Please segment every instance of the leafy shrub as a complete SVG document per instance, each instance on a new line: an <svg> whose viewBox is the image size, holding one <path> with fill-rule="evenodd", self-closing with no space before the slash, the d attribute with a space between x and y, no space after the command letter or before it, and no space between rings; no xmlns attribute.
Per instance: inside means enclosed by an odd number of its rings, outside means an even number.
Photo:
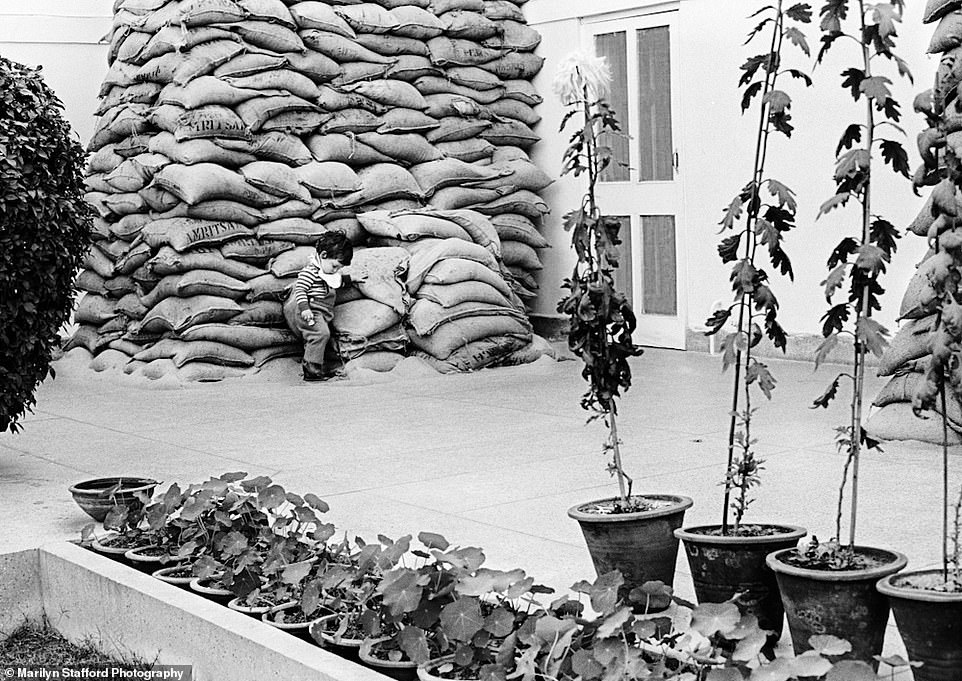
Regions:
<svg viewBox="0 0 962 681"><path fill-rule="evenodd" d="M0 432L17 431L19 418L35 403L34 389L52 371L49 366L58 338L57 333L70 314L73 296L73 277L90 242L90 210L84 200L83 166L85 154L62 114L63 105L45 83L38 71L0 57Z"/></svg>

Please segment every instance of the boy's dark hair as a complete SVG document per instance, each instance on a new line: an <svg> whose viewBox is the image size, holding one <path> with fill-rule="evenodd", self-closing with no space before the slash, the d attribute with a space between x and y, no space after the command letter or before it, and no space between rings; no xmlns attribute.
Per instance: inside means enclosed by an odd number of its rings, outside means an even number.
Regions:
<svg viewBox="0 0 962 681"><path fill-rule="evenodd" d="M336 260L348 266L351 262L353 257L353 245L347 238L344 232L339 230L322 233L318 239L315 246L315 250L319 255L323 253L329 258Z"/></svg>

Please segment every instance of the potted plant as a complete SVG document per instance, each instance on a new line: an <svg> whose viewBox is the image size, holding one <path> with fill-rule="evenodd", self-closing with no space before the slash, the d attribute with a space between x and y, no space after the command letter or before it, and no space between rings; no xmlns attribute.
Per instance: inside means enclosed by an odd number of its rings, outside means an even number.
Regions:
<svg viewBox="0 0 962 681"><path fill-rule="evenodd" d="M770 51L747 59L739 83L744 89L741 111L746 112L757 97L759 112L752 177L729 204L720 223L725 236L717 248L722 263L733 263L731 275L734 302L708 318L706 336L720 333L733 318L737 326L721 341L723 370L734 369L728 436L726 475L720 524L690 527L674 531L686 550L697 601L717 603L730 600L736 593L743 613L757 615L761 628L771 631L772 644L781 636L784 615L775 577L764 561L768 552L795 546L806 530L795 525L746 523L745 514L753 500L751 491L760 484L764 461L756 457L753 424L755 413L753 387L770 400L776 382L767 365L759 360L754 350L766 335L777 349L786 350L787 337L778 320L779 304L769 284L769 273L759 266L760 251L766 251L773 269L794 280L791 262L782 247L783 235L795 226L797 206L792 189L765 173L771 134L778 133L791 137L790 95L778 88L780 78L794 76L810 86L812 80L801 71L783 67L787 42L795 43L807 56L811 53L799 25L811 22L811 8L806 2L788 6L782 0L759 9L753 16L761 18L745 44L762 36Z"/></svg>
<svg viewBox="0 0 962 681"><path fill-rule="evenodd" d="M619 220L603 214L596 200L596 185L601 174L611 161L611 151L599 143L603 133L620 131L616 116L605 100L611 78L605 60L577 54L565 59L555 79L555 89L568 110L561 124L562 132L571 120L578 121L564 156L562 174L587 175L587 189L578 208L564 215L564 228L570 232L577 260L571 277L563 283L568 292L557 308L569 318L568 347L585 362L582 375L589 384L580 405L590 413L589 422L601 418L609 429L603 451L612 457L607 470L618 479L619 496L580 504L569 509L568 515L579 522L598 575L617 569L624 573L627 590L653 579L672 585L678 542L671 532L681 526L685 511L693 504L690 498L674 495L632 493L632 479L625 473L617 424L617 398L631 386L631 370L628 359L641 355L643 350L631 341L637 320L625 295L614 288L613 270L618 266Z"/></svg>
<svg viewBox="0 0 962 681"><path fill-rule="evenodd" d="M913 409L919 417L923 411L935 411L942 422L942 490L940 508L942 512L942 569L914 570L887 576L879 580L877 587L890 601L900 634L912 663L922 663L914 672L916 681L947 681L962 678L962 528L962 489L952 505L949 482L949 438L947 390L959 391L959 383L955 376L959 369L962 349L962 293L959 286L962 276L962 228L957 226L954 204L962 176L958 152L954 145L928 137L935 148L923 156L928 171L941 172L944 178L932 193L933 228L930 241L933 251L931 258L938 266L929 268L927 276L928 288L935 294L929 304L935 315L935 322L929 335L930 356L924 378L919 384L913 397ZM940 87L937 82L936 97L944 98L933 102L933 109L946 115L946 99L956 95L953 88ZM939 148L943 146L945 150L940 163ZM923 111L930 118L935 111Z"/></svg>
<svg viewBox="0 0 962 681"><path fill-rule="evenodd" d="M865 120L848 125L837 147L836 194L820 207L820 217L854 200L860 209L859 233L843 238L828 259L829 274L823 283L830 308L822 318L824 339L816 354L816 368L844 336L854 340L852 368L839 374L812 406L825 408L837 395L842 379L852 382L848 423L837 429L837 446L845 461L833 539L820 544L815 536L807 548L776 550L766 558L777 577L796 653L808 651L812 634L831 634L848 639L852 647L849 657L877 665L889 612L888 601L875 590L877 580L902 569L907 561L899 552L857 545L856 540L859 465L863 445L871 449L879 444L866 435L862 421L867 352L880 355L885 347L887 331L872 317L883 291L879 280L896 248L897 229L873 210L872 177L876 153L899 174L909 177L907 155L899 142L886 136L900 118L899 106L888 87L889 79L872 71L882 58L896 65L903 75L909 74L905 64L894 52L897 22L901 20L901 0L850 7L848 0L828 3L821 9L822 45L817 58L819 62L840 37L852 39L860 46L858 65L843 71L843 84L857 102L864 96ZM849 540L842 541L842 511L845 489L850 481ZM841 289L846 300L832 305L832 297ZM853 22L855 31L842 30Z"/></svg>

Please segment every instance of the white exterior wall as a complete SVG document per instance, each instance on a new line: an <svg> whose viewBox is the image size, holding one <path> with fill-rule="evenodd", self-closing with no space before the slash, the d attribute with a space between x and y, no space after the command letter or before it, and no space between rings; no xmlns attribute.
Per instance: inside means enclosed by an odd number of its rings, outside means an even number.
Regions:
<svg viewBox="0 0 962 681"><path fill-rule="evenodd" d="M730 301L729 266L722 266L716 253L718 223L726 206L750 177L756 122L755 115L740 115L739 67L749 56L766 51L762 42L742 46L753 23L745 18L762 4L756 0L680 0L674 3L639 0L532 0L524 6L530 23L544 35L540 51L547 61L536 82L546 100L539 110L544 119L537 130L545 139L534 151L535 161L552 174L558 173L566 137L555 134L563 112L550 91L550 82L560 60L580 45L584 12L624 16L673 7L679 12L676 35L681 63L676 65L673 84L681 109L673 111L676 147L680 157L678 176L683 185L684 209L676 221L687 245L679 278L680 310L688 309L688 328L701 328L714 300ZM792 115L797 130L789 141L780 135L773 137L768 174L794 188L799 198L798 228L789 234L785 248L795 266L795 284L773 276L773 288L781 303L780 318L788 333L813 334L820 332L820 318L826 307L819 283L827 273L824 263L842 234L857 230L858 210L854 205L814 221L821 203L834 194L834 154L838 139L847 124L864 119L864 106L840 88L842 69L860 65L854 44L840 40L827 60L814 71L815 86L804 90L799 80L781 84L793 97ZM898 43L898 53L910 63L917 82L913 86L883 66L903 111L904 142L913 170L920 162L914 138L924 125L910 105L916 93L930 87L938 60L924 55L933 27L921 25L922 3L908 4ZM559 219L577 203L584 184L566 177L548 189L547 196L554 212L547 217L545 233L555 248L542 253L544 264L538 313L553 314L563 278L569 274L575 258ZM887 291L879 319L893 331L899 303L917 262L925 252L924 239L910 235L900 242L899 251L882 283ZM910 183L885 169L876 175L876 210L901 230L917 215L923 201L912 194ZM814 3L816 15L806 32L813 51L818 52L818 3ZM579 47L591 52L590 43Z"/></svg>
<svg viewBox="0 0 962 681"><path fill-rule="evenodd" d="M112 2L108 0L0 0L0 56L34 67L41 66L47 83L64 103L66 117L85 144L93 133L98 91L107 70L107 46L98 42L111 28Z"/></svg>
<svg viewBox="0 0 962 681"><path fill-rule="evenodd" d="M758 0L530 0L524 6L529 22L544 35L539 52L547 61L535 82L546 101L538 109L544 119L536 129L543 138L532 154L537 163L552 175L558 175L567 136L556 133L563 113L549 85L559 61L576 47L591 50L591 44L581 45L584 13L617 17L675 8L678 13L678 31L671 37L680 47L674 87L680 104L674 112L675 142L680 157L679 176L684 191L684 209L677 219L680 240L686 244L678 277L681 313L687 312L687 327L700 328L713 301L731 299L727 268L717 258L717 225L723 210L751 173L755 118L740 114L739 65L765 47L741 45L752 24L746 17L759 6ZM772 147L769 174L792 187L799 197L798 229L790 234L785 247L797 272L794 286L774 276L773 287L782 304L781 321L790 333L817 334L825 304L818 285L826 273L824 262L843 232L854 231L858 218L855 206L815 221L818 205L833 194L834 148L845 125L858 121L865 111L839 88L841 69L857 64L853 47L840 41L830 59L813 73L817 85L804 91L799 81L784 84L794 99L792 111L797 130L790 141L777 136ZM84 142L92 135L97 92L106 70L106 46L98 41L110 29L111 0L0 0L0 55L31 65L42 65L47 81L65 104L67 117ZM583 185L564 177L544 193L553 211L546 219L544 232L555 248L542 250L541 294L535 312L552 316L574 259L560 217L577 203ZM921 25L922 2L908 3L899 41L899 53L911 63L917 85L893 77L896 96L902 102L907 139L903 140L913 168L920 164L914 137L922 127L921 118L910 111L914 94L929 87L938 61L924 54L933 27ZM883 283L888 291L879 320L894 329L898 303L926 245L921 238L910 236L901 241L899 251ZM913 195L908 182L897 179L887 169L877 174L877 210L902 230L916 215L923 201ZM817 18L807 29L810 44L818 50Z"/></svg>

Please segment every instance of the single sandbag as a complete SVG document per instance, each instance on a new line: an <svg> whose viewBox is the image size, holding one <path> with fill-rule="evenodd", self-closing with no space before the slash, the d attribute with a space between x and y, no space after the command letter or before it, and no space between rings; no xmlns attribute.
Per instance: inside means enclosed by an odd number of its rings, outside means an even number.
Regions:
<svg viewBox="0 0 962 681"><path fill-rule="evenodd" d="M297 276L300 272L311 260L315 253L315 249L308 246L300 246L280 254L273 258L268 265L269 270L275 277L282 278L292 276Z"/></svg>
<svg viewBox="0 0 962 681"><path fill-rule="evenodd" d="M288 242L280 241L262 241L254 237L235 240L220 247L221 254L226 258L259 265L264 264L284 253L294 249L294 245Z"/></svg>
<svg viewBox="0 0 962 681"><path fill-rule="evenodd" d="M417 291L426 276L440 261L453 258L475 261L489 268L496 274L499 270L497 262L492 252L477 244L459 239L445 239L441 240L426 239L415 242L411 245L412 251L407 282L408 291L413 294Z"/></svg>
<svg viewBox="0 0 962 681"><path fill-rule="evenodd" d="M530 324L511 315L487 315L469 317L452 321L440 326L430 335L422 336L415 333L410 333L410 341L414 345L438 359L446 359L457 350L474 341L489 337L511 335L528 342L531 337Z"/></svg>
<svg viewBox="0 0 962 681"><path fill-rule="evenodd" d="M504 307L512 307L511 301L495 287L482 281L466 281L450 284L423 284L417 291L417 298L428 300L444 308L450 308L463 303L472 302Z"/></svg>
<svg viewBox="0 0 962 681"><path fill-rule="evenodd" d="M370 211L358 215L358 220L368 233L378 236L397 239L403 241L413 241L424 237L437 238L458 238L470 241L471 239L467 232L455 223L442 217L422 214L405 214L393 215L385 211Z"/></svg>
<svg viewBox="0 0 962 681"><path fill-rule="evenodd" d="M243 350L228 344L204 340L198 340L184 343L172 358L175 365L180 368L191 362L204 362L224 366L249 367L254 366L254 358Z"/></svg>
<svg viewBox="0 0 962 681"><path fill-rule="evenodd" d="M382 134L415 133L423 133L436 128L440 125L437 120L419 111L403 108L395 108L379 117L380 125L375 131Z"/></svg>
<svg viewBox="0 0 962 681"><path fill-rule="evenodd" d="M335 162L347 164L353 167L358 168L378 163L389 163L391 159L357 140L355 136L342 134L326 134L322 135L313 135L307 140L307 144L314 159L320 162ZM358 179L358 188L361 183Z"/></svg>
<svg viewBox="0 0 962 681"><path fill-rule="evenodd" d="M94 324L99 325L115 318L119 315L116 309L116 300L112 300L103 296L87 292L82 297L73 314L73 319L76 323L87 324Z"/></svg>
<svg viewBox="0 0 962 681"><path fill-rule="evenodd" d="M871 437L880 441L898 441L911 440L941 445L943 440L943 429L939 418L922 419L914 415L911 403L892 403L873 412L865 423L865 431ZM951 426L948 430L948 445L962 444L962 436Z"/></svg>
<svg viewBox="0 0 962 681"><path fill-rule="evenodd" d="M356 33L383 34L391 32L399 27L399 23L388 10L374 3L361 3L357 4L339 5L334 7L334 11L349 24Z"/></svg>
<svg viewBox="0 0 962 681"><path fill-rule="evenodd" d="M150 151L162 154L177 163L188 165L207 162L229 167L237 167L258 160L254 155L225 149L208 139L194 139L178 142L172 133L161 132L151 137L149 144Z"/></svg>
<svg viewBox="0 0 962 681"><path fill-rule="evenodd" d="M284 316L282 302L270 300L260 300L256 302L248 302L240 303L243 311L230 319L228 323L232 325L263 327L286 328L286 322Z"/></svg>
<svg viewBox="0 0 962 681"><path fill-rule="evenodd" d="M195 324L225 321L242 311L240 307L234 300L217 296L199 295L186 298L170 297L163 299L149 311L140 324L139 331L171 331L178 333Z"/></svg>
<svg viewBox="0 0 962 681"><path fill-rule="evenodd" d="M932 315L921 319L911 319L903 323L886 349L880 360L878 371L878 376L888 376L893 375L908 362L923 357L929 353L928 341L935 322L935 316Z"/></svg>
<svg viewBox="0 0 962 681"><path fill-rule="evenodd" d="M175 141L180 142L191 140L210 138L217 138L221 139L230 138L246 140L250 136L251 131L247 124L231 109L220 105L208 105L191 110L187 110L177 118L176 127L173 132Z"/></svg>
<svg viewBox="0 0 962 681"><path fill-rule="evenodd" d="M158 104L173 104L186 109L195 109L209 105L220 105L230 107L262 94L257 90L243 87L232 84L226 79L213 76L201 76L184 85L168 84L158 95Z"/></svg>
<svg viewBox="0 0 962 681"><path fill-rule="evenodd" d="M198 295L212 295L238 300L246 296L249 291L249 287L245 282L229 276L215 270L204 270L199 269L166 276L147 294L141 297L141 301L144 306L151 308L164 298L172 296L187 297Z"/></svg>
<svg viewBox="0 0 962 681"><path fill-rule="evenodd" d="M398 352L380 351L372 351L350 360L345 365L345 371L349 374L354 371L364 369L381 373L388 372L394 369L400 361L404 359L404 355Z"/></svg>
<svg viewBox="0 0 962 681"><path fill-rule="evenodd" d="M348 165L337 162L312 162L292 170L294 175L299 183L303 185L312 196L319 197L329 197L334 194L341 194L353 192L360 189L360 181L356 173Z"/></svg>
<svg viewBox="0 0 962 681"><path fill-rule="evenodd" d="M490 180L500 175L498 171L480 167L451 158L447 158L415 165L410 169L410 173L416 181L423 193L429 195L441 188L456 185L469 185Z"/></svg>
<svg viewBox="0 0 962 681"><path fill-rule="evenodd" d="M366 339L384 330L397 324L401 321L401 315L389 306L374 300L366 299L361 299L335 306L332 325L340 337L346 337Z"/></svg>
<svg viewBox="0 0 962 681"><path fill-rule="evenodd" d="M365 297L388 306L400 314L405 314L409 301L404 283L409 264L410 256L406 249L385 247L383 248L366 248L356 250L351 265L352 280L356 289Z"/></svg>
<svg viewBox="0 0 962 681"><path fill-rule="evenodd" d="M393 59L379 54L362 46L350 38L334 33L312 29L302 30L299 34L307 47L328 57L341 64L353 62L362 62L373 64L389 65L393 63Z"/></svg>
<svg viewBox="0 0 962 681"><path fill-rule="evenodd" d="M524 339L514 336L492 336L470 342L453 352L444 360L440 360L428 353L421 351L417 351L411 355L424 361L441 373L470 372L501 364L514 353L525 347L527 343Z"/></svg>
<svg viewBox="0 0 962 681"><path fill-rule="evenodd" d="M401 5L389 10L397 25L391 33L401 36L426 41L441 35L444 30L444 25L438 17L423 8L411 5Z"/></svg>
<svg viewBox="0 0 962 681"><path fill-rule="evenodd" d="M219 245L232 240L251 236L252 232L245 226L236 222L204 220L189 218L167 218L154 221L143 228L139 238L156 250L166 244L181 252L203 246Z"/></svg>
<svg viewBox="0 0 962 681"><path fill-rule="evenodd" d="M351 137L358 134L375 130L381 125L380 119L373 113L364 109L353 108L339 110L332 113L320 127L319 132L322 136L330 134L337 134L344 133Z"/></svg>
<svg viewBox="0 0 962 681"><path fill-rule="evenodd" d="M536 194L527 190L519 190L488 203L476 206L472 209L485 215L492 216L508 213L520 214L532 220L538 220L550 211L548 204Z"/></svg>
<svg viewBox="0 0 962 681"><path fill-rule="evenodd" d="M329 32L352 39L356 38L356 34L353 28L326 3L314 1L297 2L290 6L290 11L299 29L315 29Z"/></svg>
<svg viewBox="0 0 962 681"><path fill-rule="evenodd" d="M447 307L425 298L419 298L412 306L408 314L408 324L419 336L426 336L435 332L439 327L462 319L489 316L509 316L523 321L527 319L524 313L512 307L469 300Z"/></svg>
<svg viewBox="0 0 962 681"><path fill-rule="evenodd" d="M319 95L318 86L308 77L294 70L286 69L276 69L239 77L226 77L224 81L236 88L258 91L269 91L272 95L281 92L288 93L309 101L314 101Z"/></svg>
<svg viewBox="0 0 962 681"><path fill-rule="evenodd" d="M240 168L240 173L248 183L260 190L280 197L296 199L306 202L310 201L311 195L307 188L301 184L298 172L285 164L269 161L257 161Z"/></svg>
<svg viewBox="0 0 962 681"><path fill-rule="evenodd" d="M361 169L357 174L361 185L361 190L338 197L330 203L336 207L350 207L397 198L407 198L420 199L423 195L418 183L412 174L394 163L377 163Z"/></svg>
<svg viewBox="0 0 962 681"><path fill-rule="evenodd" d="M214 140L217 145L229 150L251 154L256 158L283 162L293 166L299 166L309 163L312 159L311 152L301 140L295 136L284 132L273 131L254 135L247 139L240 140L230 139L218 139Z"/></svg>
<svg viewBox="0 0 962 681"><path fill-rule="evenodd" d="M321 235L328 231L325 226L310 219L300 218L287 218L260 224L257 229L257 239L267 241L284 241L299 245L313 245Z"/></svg>
<svg viewBox="0 0 962 681"><path fill-rule="evenodd" d="M381 134L376 132L367 132L357 135L360 142L372 148L378 152L401 163L415 165L443 159L441 152L419 134L409 133Z"/></svg>
<svg viewBox="0 0 962 681"><path fill-rule="evenodd" d="M211 163L200 163L189 166L180 164L172 164L159 171L154 177L154 183L177 196L187 204L191 205L211 200L220 199L235 201L258 207L276 205L284 200L249 185L241 174Z"/></svg>
<svg viewBox="0 0 962 681"><path fill-rule="evenodd" d="M543 266L535 250L527 244L519 241L514 241L508 240L501 243L502 251L502 255L505 265L519 267L531 271L542 270Z"/></svg>
<svg viewBox="0 0 962 681"><path fill-rule="evenodd" d="M423 111L428 108L428 104L421 93L412 84L399 80L385 79L385 80L357 83L344 87L347 91L354 92L391 108L405 108Z"/></svg>
<svg viewBox="0 0 962 681"><path fill-rule="evenodd" d="M287 277L282 279L275 276L271 273L267 273L258 277L251 279L248 283L251 289L247 299L251 302L268 301L284 301L296 280L296 276Z"/></svg>
<svg viewBox="0 0 962 681"><path fill-rule="evenodd" d="M213 323L194 326L184 331L180 336L181 340L192 341L211 341L229 345L249 352L255 350L266 347L296 343L297 339L289 329L283 328L270 328L250 326L242 326L218 323Z"/></svg>
<svg viewBox="0 0 962 681"><path fill-rule="evenodd" d="M259 131L266 122L273 117L280 114L298 111L309 112L315 112L319 111L318 107L305 99L292 95L280 95L276 96L266 96L250 99L235 107L235 111L250 131L255 132Z"/></svg>

